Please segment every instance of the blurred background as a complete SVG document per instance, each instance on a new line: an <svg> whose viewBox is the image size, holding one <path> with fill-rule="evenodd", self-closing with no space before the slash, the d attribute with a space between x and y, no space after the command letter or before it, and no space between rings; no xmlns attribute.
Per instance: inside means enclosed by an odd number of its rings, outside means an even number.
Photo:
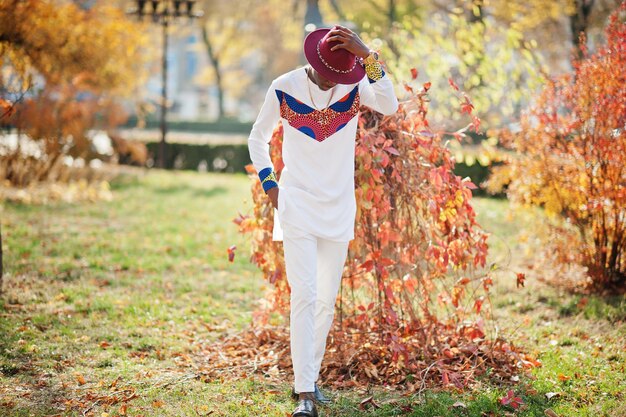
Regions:
<svg viewBox="0 0 626 417"><path fill-rule="evenodd" d="M459 175L470 175L477 184L486 177L487 167L498 159L494 150L498 128L515 129L521 112L549 77L571 70L572 61L601 43L608 16L618 6L618 0L559 0L549 1L459 0L455 1L375 0L288 0L188 1L4 0L0 2L0 49L3 63L0 79L2 179L20 188L46 178L60 180L72 176L64 168L98 167L107 162L220 172L242 172L249 161L245 142L269 84L276 76L305 64L301 45L307 33L317 28L341 23L357 32L370 47L379 51L401 99L406 93L404 83L431 83L429 117L440 130L452 131L463 127L452 117L458 106L457 97L449 93L452 81L471 97L483 131L472 135L473 144L453 143Z"/></svg>

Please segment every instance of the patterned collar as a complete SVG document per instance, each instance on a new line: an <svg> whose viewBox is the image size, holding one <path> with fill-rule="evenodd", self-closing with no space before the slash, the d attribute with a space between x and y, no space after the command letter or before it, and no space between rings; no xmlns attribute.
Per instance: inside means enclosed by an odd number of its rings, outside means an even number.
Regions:
<svg viewBox="0 0 626 417"><path fill-rule="evenodd" d="M320 142L321 142L340 130L354 117L358 114L360 103L360 98L357 84L341 98L336 101L327 108L323 110L317 110L298 99L280 90L275 90L280 107L280 116L287 121L289 125L308 136Z"/></svg>

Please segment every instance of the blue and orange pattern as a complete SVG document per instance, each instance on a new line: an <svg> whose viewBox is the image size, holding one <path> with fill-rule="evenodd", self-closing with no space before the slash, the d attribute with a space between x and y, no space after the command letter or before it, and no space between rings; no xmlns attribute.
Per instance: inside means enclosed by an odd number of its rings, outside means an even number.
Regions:
<svg viewBox="0 0 626 417"><path fill-rule="evenodd" d="M275 91L280 104L280 115L294 128L314 139L321 142L340 130L354 117L358 114L360 103L358 85L342 98L327 108L322 110L317 110L307 105L288 94L280 90Z"/></svg>

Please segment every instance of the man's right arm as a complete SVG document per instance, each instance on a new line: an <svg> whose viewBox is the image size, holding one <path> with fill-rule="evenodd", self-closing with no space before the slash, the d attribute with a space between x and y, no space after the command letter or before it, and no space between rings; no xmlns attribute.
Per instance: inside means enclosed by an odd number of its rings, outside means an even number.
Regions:
<svg viewBox="0 0 626 417"><path fill-rule="evenodd" d="M273 164L270 157L269 146L273 131L280 117L279 106L278 100L275 91L275 83L272 83L266 95L265 100L250 133L248 140L248 147L251 160L258 174L264 190L269 197L274 207L277 208L278 186L274 171Z"/></svg>

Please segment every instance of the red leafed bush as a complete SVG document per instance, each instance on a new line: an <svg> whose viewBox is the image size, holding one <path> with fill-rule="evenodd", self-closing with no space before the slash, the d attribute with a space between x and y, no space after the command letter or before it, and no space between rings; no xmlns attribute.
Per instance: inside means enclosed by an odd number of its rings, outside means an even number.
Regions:
<svg viewBox="0 0 626 417"><path fill-rule="evenodd" d="M626 24L626 1L613 13L606 31L606 44L595 53L575 62L573 71L548 82L535 103L523 116L519 133L504 132L501 143L517 152L506 164L495 169L488 183L490 189L496 191L506 187L509 198L515 202L543 207L546 212L562 222L552 224L550 237L556 258L564 265L579 262L588 268L590 280L584 284L596 289L620 291L626 290Z"/></svg>
<svg viewBox="0 0 626 417"><path fill-rule="evenodd" d="M343 386L364 382L406 383L407 388L416 388L404 379L411 373L416 380L431 380L441 384L462 387L489 368L495 369L492 375L506 377L520 368L537 364L532 359L518 355L510 345L501 340L486 342L487 298L492 281L489 268L485 268L488 235L477 225L471 201L474 184L453 174L454 160L444 142L447 134L462 139L467 128L478 129L480 120L471 114L473 106L465 93L458 92L460 111L469 114L472 120L466 128L451 133L437 132L427 122L428 83L417 93L407 85L410 96L394 115L386 117L365 108L361 110L356 145L355 191L358 205L355 238L351 243L337 306L338 310L322 371L324 380ZM236 219L241 231L252 239L252 258L273 285L273 291L268 296L268 308L255 316L257 326L266 325L269 311L288 312L289 290L284 269L282 243L272 241L272 208L250 166L254 207L251 216ZM284 167L281 158L282 127L278 127L273 136L270 149L277 173Z"/></svg>

